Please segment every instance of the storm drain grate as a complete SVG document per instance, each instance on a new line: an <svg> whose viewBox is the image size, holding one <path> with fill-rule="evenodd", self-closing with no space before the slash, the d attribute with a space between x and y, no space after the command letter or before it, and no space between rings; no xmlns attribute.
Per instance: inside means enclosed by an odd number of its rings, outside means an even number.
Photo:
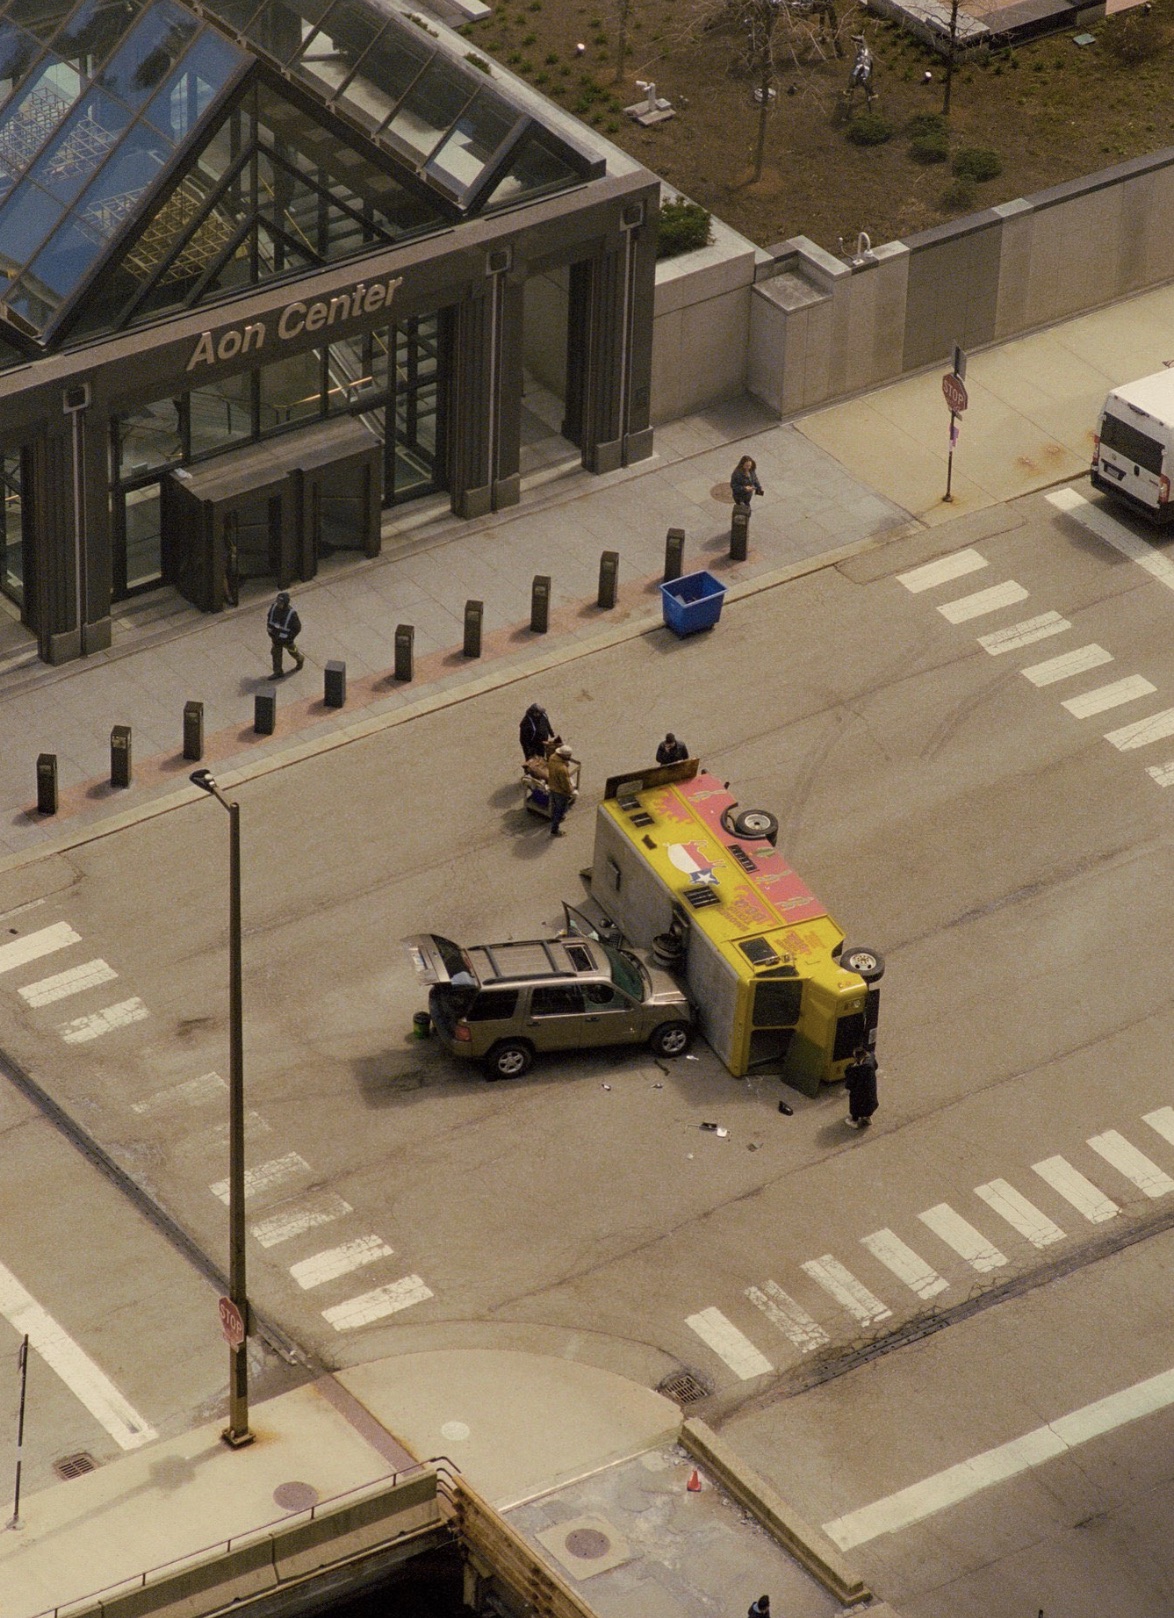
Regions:
<svg viewBox="0 0 1174 1618"><path fill-rule="evenodd" d="M712 1386L695 1374L687 1371L680 1371L670 1375L658 1385L657 1391L674 1399L682 1405L698 1402L708 1397L712 1391Z"/></svg>
<svg viewBox="0 0 1174 1618"><path fill-rule="evenodd" d="M92 1455L87 1452L79 1452L64 1457L53 1463L53 1469L59 1479L65 1481L96 1470L97 1464Z"/></svg>

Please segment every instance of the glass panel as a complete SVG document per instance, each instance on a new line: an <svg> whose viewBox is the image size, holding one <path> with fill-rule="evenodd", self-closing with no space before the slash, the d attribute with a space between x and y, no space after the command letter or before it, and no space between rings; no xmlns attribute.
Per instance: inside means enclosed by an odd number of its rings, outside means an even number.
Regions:
<svg viewBox="0 0 1174 1618"><path fill-rule="evenodd" d="M71 0L10 0L6 13L6 20L25 29L43 43L48 40L71 9Z"/></svg>
<svg viewBox="0 0 1174 1618"><path fill-rule="evenodd" d="M260 426L262 434L298 421L316 417L321 413L321 351L311 350L262 367L260 372L261 400Z"/></svg>
<svg viewBox="0 0 1174 1618"><path fill-rule="evenodd" d="M363 59L360 77L363 82L362 88L353 85L348 92L348 102L368 96L381 98L386 105L384 119L407 92L436 52L436 47L419 36L419 31L392 21Z"/></svg>
<svg viewBox="0 0 1174 1618"><path fill-rule="evenodd" d="M148 584L161 577L161 500L159 483L155 482L143 488L125 492L126 578L128 590Z"/></svg>
<svg viewBox="0 0 1174 1618"><path fill-rule="evenodd" d="M156 0L100 75L99 83L135 108L140 107L158 88L201 25L195 17L166 0Z"/></svg>
<svg viewBox="0 0 1174 1618"><path fill-rule="evenodd" d="M329 406L332 412L375 404L386 395L388 383L388 331L381 330L331 344L328 353L328 380Z"/></svg>
<svg viewBox="0 0 1174 1618"><path fill-rule="evenodd" d="M412 89L404 103L388 125L385 132L392 135L422 159L430 155L442 135L456 120L476 89L465 73L446 61L434 60Z"/></svg>
<svg viewBox="0 0 1174 1618"><path fill-rule="evenodd" d="M74 68L53 58L47 58L0 118L0 177L10 180L20 174L58 127L79 97L82 81Z"/></svg>
<svg viewBox="0 0 1174 1618"><path fill-rule="evenodd" d="M82 101L33 166L29 177L62 202L71 202L91 179L131 120L132 115L123 105L99 90L93 90Z"/></svg>
<svg viewBox="0 0 1174 1618"><path fill-rule="evenodd" d="M171 155L170 144L149 126L139 123L122 141L103 169L76 206L76 212L97 234L108 240L135 214L137 202L158 177Z"/></svg>
<svg viewBox="0 0 1174 1618"><path fill-rule="evenodd" d="M27 325L37 331L43 331L56 313L57 302L46 298L43 289L26 279L17 282L5 294L5 302L10 313L25 321Z"/></svg>
<svg viewBox="0 0 1174 1618"><path fill-rule="evenodd" d="M332 95L351 73L359 59L380 33L386 20L362 0L336 0L322 22L319 30L303 49L296 67L303 77L316 79L327 88L327 94Z"/></svg>
<svg viewBox="0 0 1174 1618"><path fill-rule="evenodd" d="M251 373L245 373L207 383L189 393L190 409L190 445L192 457L203 454L252 436Z"/></svg>
<svg viewBox="0 0 1174 1618"><path fill-rule="evenodd" d="M18 604L22 604L24 596L23 563L23 511L21 454L17 451L4 455L0 467L0 591Z"/></svg>
<svg viewBox="0 0 1174 1618"><path fill-rule="evenodd" d="M92 63L101 63L126 32L141 11L145 0L85 0L54 39L54 50L59 56L77 63L85 72Z"/></svg>
<svg viewBox="0 0 1174 1618"><path fill-rule="evenodd" d="M157 93L147 110L146 117L158 128L165 131L178 143L190 134L218 92L226 86L247 61L243 53L210 30L206 30L200 39L187 53L167 84Z"/></svg>
<svg viewBox="0 0 1174 1618"><path fill-rule="evenodd" d="M205 9L237 33L245 33L250 21L257 11L262 0L212 0L211 4L206 4Z"/></svg>
<svg viewBox="0 0 1174 1618"><path fill-rule="evenodd" d="M6 22L0 26L0 101L6 99L20 80L40 48L30 35Z"/></svg>
<svg viewBox="0 0 1174 1618"><path fill-rule="evenodd" d="M52 294L57 302L66 298L80 285L105 245L102 236L79 219L70 217L56 232L37 256L22 281L22 287L33 286L43 295ZM21 309L18 297L9 299L11 306Z"/></svg>
<svg viewBox="0 0 1174 1618"><path fill-rule="evenodd" d="M300 50L328 9L329 0L267 0L245 31L250 40L281 62L286 62Z"/></svg>
<svg viewBox="0 0 1174 1618"><path fill-rule="evenodd" d="M461 193L476 185L486 165L518 122L518 115L494 96L482 94L462 115L428 165L429 173L450 179Z"/></svg>
<svg viewBox="0 0 1174 1618"><path fill-rule="evenodd" d="M183 460L182 429L179 399L165 399L152 402L118 418L119 440L119 463L116 474L120 481L132 480L156 468L177 463Z"/></svg>
<svg viewBox="0 0 1174 1618"><path fill-rule="evenodd" d="M582 177L568 162L551 152L534 138L524 142L512 159L506 172L493 190L485 204L484 208L504 206L541 191L564 187L577 182Z"/></svg>
<svg viewBox="0 0 1174 1618"><path fill-rule="evenodd" d="M0 212L0 272L12 275L30 259L45 238L59 221L64 211L62 205L25 180L12 194Z"/></svg>

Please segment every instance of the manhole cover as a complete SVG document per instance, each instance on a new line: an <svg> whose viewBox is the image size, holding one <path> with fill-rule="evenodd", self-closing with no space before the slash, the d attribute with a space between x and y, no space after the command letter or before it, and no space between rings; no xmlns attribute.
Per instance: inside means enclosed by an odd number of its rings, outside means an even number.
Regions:
<svg viewBox="0 0 1174 1618"><path fill-rule="evenodd" d="M565 1545L568 1552L578 1558L585 1560L597 1559L608 1554L611 1548L611 1542L607 1535L595 1529L581 1528L572 1531L566 1536Z"/></svg>
<svg viewBox="0 0 1174 1618"><path fill-rule="evenodd" d="M273 1492L273 1500L282 1510L295 1511L307 1510L317 1504L319 1497L318 1491L312 1486L303 1482L292 1481L279 1485Z"/></svg>
<svg viewBox="0 0 1174 1618"><path fill-rule="evenodd" d="M96 1470L97 1463L89 1452L79 1452L60 1459L53 1463L53 1470L61 1480L68 1480Z"/></svg>
<svg viewBox="0 0 1174 1618"><path fill-rule="evenodd" d="M707 1398L712 1391L711 1385L704 1379L689 1371L682 1371L671 1374L658 1385L657 1391L675 1400L682 1405L687 1405Z"/></svg>

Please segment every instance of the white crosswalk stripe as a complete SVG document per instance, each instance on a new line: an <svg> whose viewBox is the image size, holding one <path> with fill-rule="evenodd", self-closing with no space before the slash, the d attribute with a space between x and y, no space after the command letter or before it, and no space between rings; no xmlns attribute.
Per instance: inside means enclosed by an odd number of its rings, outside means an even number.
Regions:
<svg viewBox="0 0 1174 1618"><path fill-rule="evenodd" d="M884 1265L920 1297L927 1300L947 1289L949 1285L931 1266L889 1229L883 1229L861 1238L862 1244Z"/></svg>
<svg viewBox="0 0 1174 1618"><path fill-rule="evenodd" d="M768 1279L761 1289L753 1287L747 1289L746 1296L766 1317L778 1329L803 1353L811 1352L829 1342L828 1333L792 1298L773 1281Z"/></svg>
<svg viewBox="0 0 1174 1618"><path fill-rule="evenodd" d="M0 975L73 944L81 942L81 937L68 923L60 922L0 946Z"/></svg>
<svg viewBox="0 0 1174 1618"><path fill-rule="evenodd" d="M937 611L951 623L957 624L1018 603L1028 597L1029 592L1015 581L1006 581L1000 584L938 606Z"/></svg>
<svg viewBox="0 0 1174 1618"><path fill-rule="evenodd" d="M270 1160L245 1171L244 1180L245 1200L249 1201L268 1195L290 1180L302 1174L310 1175L310 1166L298 1152L290 1152L279 1158ZM227 1205L229 1198L229 1181L225 1179L213 1183L209 1188L212 1194Z"/></svg>
<svg viewBox="0 0 1174 1618"><path fill-rule="evenodd" d="M1118 1132L1109 1131L1088 1140L1088 1145L1149 1197L1156 1198L1174 1192L1174 1180Z"/></svg>
<svg viewBox="0 0 1174 1618"><path fill-rule="evenodd" d="M1159 787L1166 787L1174 784L1174 761L1164 765L1158 766L1147 766L1147 772Z"/></svg>
<svg viewBox="0 0 1174 1618"><path fill-rule="evenodd" d="M714 1306L687 1317L685 1324L743 1381L774 1371L773 1365L737 1327Z"/></svg>
<svg viewBox="0 0 1174 1618"><path fill-rule="evenodd" d="M1114 1217L1119 1211L1116 1205L1091 1182L1061 1156L1055 1156L1033 1165L1033 1171L1038 1175L1092 1223L1104 1222Z"/></svg>
<svg viewBox="0 0 1174 1618"><path fill-rule="evenodd" d="M985 1273L1008 1263L1005 1255L948 1204L943 1203L920 1213L917 1217L944 1242L977 1271Z"/></svg>
<svg viewBox="0 0 1174 1618"><path fill-rule="evenodd" d="M325 1250L290 1266L290 1275L303 1290L311 1289L359 1268L393 1256L393 1249L375 1234L353 1239L337 1247Z"/></svg>
<svg viewBox="0 0 1174 1618"><path fill-rule="evenodd" d="M18 989L18 994L32 1007L39 1007L101 985L116 978L118 974L103 959L96 959Z"/></svg>
<svg viewBox="0 0 1174 1618"><path fill-rule="evenodd" d="M250 1227L250 1233L262 1248L267 1248L281 1244L347 1215L353 1211L350 1204L336 1194L326 1193L291 1208L278 1212Z"/></svg>
<svg viewBox="0 0 1174 1618"><path fill-rule="evenodd" d="M1112 654L1097 644L1091 644L1021 670L1022 674L1038 688L1070 678L1112 661Z"/></svg>
<svg viewBox="0 0 1174 1618"><path fill-rule="evenodd" d="M825 1254L819 1259L804 1262L800 1267L844 1308L863 1324L875 1324L891 1316L892 1311L831 1254Z"/></svg>
<svg viewBox="0 0 1174 1618"><path fill-rule="evenodd" d="M996 1179L975 1188L976 1194L1034 1246L1042 1248L1064 1239L1065 1233L1060 1227L1005 1180Z"/></svg>
<svg viewBox="0 0 1174 1618"><path fill-rule="evenodd" d="M323 1318L339 1332L355 1329L429 1299L434 1295L418 1275L408 1275L397 1281L352 1298L345 1302L322 1311Z"/></svg>
<svg viewBox="0 0 1174 1618"><path fill-rule="evenodd" d="M1113 708L1154 693L1156 688L1149 680L1139 675L1133 675L1066 700L1061 705L1076 719L1089 718Z"/></svg>
<svg viewBox="0 0 1174 1618"><path fill-rule="evenodd" d="M966 549L923 565L896 576L899 583L912 593L917 593L985 568L989 562L974 549Z"/></svg>
<svg viewBox="0 0 1174 1618"><path fill-rule="evenodd" d="M1174 1106L1165 1106L1144 1115L1143 1121L1169 1143L1174 1144Z"/></svg>
<svg viewBox="0 0 1174 1618"><path fill-rule="evenodd" d="M999 655L1016 650L1071 629L1071 623L1055 611L1050 611L999 630L977 637L978 643L991 655Z"/></svg>
<svg viewBox="0 0 1174 1618"><path fill-rule="evenodd" d="M58 1031L64 1042L72 1044L86 1043L148 1017L148 1009L139 997L132 997L93 1014L75 1019L59 1026Z"/></svg>
<svg viewBox="0 0 1174 1618"><path fill-rule="evenodd" d="M211 1072L158 1091L142 1101L131 1103L131 1111L137 1114L152 1114L176 1108L186 1109L199 1107L211 1102L223 1100L227 1094L227 1085L218 1073Z"/></svg>
<svg viewBox="0 0 1174 1618"><path fill-rule="evenodd" d="M1106 733L1104 739L1121 751L1128 751L1167 739L1174 734L1174 707Z"/></svg>

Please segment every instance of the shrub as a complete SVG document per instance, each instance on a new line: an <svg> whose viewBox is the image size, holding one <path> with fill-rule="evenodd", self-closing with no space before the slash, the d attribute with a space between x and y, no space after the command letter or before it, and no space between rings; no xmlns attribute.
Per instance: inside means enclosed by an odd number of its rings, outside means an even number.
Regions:
<svg viewBox="0 0 1174 1618"><path fill-rule="evenodd" d="M892 124L880 113L865 111L853 117L847 128L847 138L855 144L862 146L876 146L889 140L894 132Z"/></svg>
<svg viewBox="0 0 1174 1618"><path fill-rule="evenodd" d="M657 218L657 259L667 259L706 246L712 239L711 214L698 204L682 199L662 202Z"/></svg>
<svg viewBox="0 0 1174 1618"><path fill-rule="evenodd" d="M954 212L971 208L975 200L975 191L972 183L965 179L956 179L943 193L940 200L940 206L943 211Z"/></svg>
<svg viewBox="0 0 1174 1618"><path fill-rule="evenodd" d="M952 168L954 175L962 180L979 183L995 178L1002 170L1001 160L997 153L991 150L982 148L960 148L953 157Z"/></svg>
<svg viewBox="0 0 1174 1618"><path fill-rule="evenodd" d="M1118 60L1125 66L1137 66L1160 51L1163 41L1162 30L1157 17L1142 10L1133 9L1127 13L1110 37L1110 48Z"/></svg>
<svg viewBox="0 0 1174 1618"><path fill-rule="evenodd" d="M487 59L473 52L465 53L465 60L475 69L488 75L491 74L491 65Z"/></svg>
<svg viewBox="0 0 1174 1618"><path fill-rule="evenodd" d="M947 161L949 154L948 138L944 131L915 137L910 143L909 154L914 161L926 165Z"/></svg>
<svg viewBox="0 0 1174 1618"><path fill-rule="evenodd" d="M912 138L946 133L946 123L941 114L930 112L923 112L915 115L909 122L907 126L907 133Z"/></svg>

